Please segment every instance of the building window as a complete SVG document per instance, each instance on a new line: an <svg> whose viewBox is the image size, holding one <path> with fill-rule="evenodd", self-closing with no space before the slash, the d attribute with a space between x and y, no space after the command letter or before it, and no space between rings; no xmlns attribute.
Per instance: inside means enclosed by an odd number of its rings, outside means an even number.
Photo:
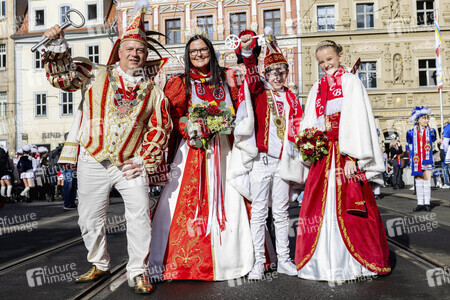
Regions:
<svg viewBox="0 0 450 300"><path fill-rule="evenodd" d="M165 21L165 33L167 37L167 44L176 44L181 43L181 23L180 19L171 19Z"/></svg>
<svg viewBox="0 0 450 300"><path fill-rule="evenodd" d="M46 93L36 93L35 96L35 117L46 117L47 115L47 103L46 99L47 95Z"/></svg>
<svg viewBox="0 0 450 300"><path fill-rule="evenodd" d="M377 88L377 84L376 73L377 71L376 66L376 62L372 61L373 62L362 62L360 66L360 78L364 86L369 89L370 88Z"/></svg>
<svg viewBox="0 0 450 300"><path fill-rule="evenodd" d="M357 28L360 29L367 29L374 28L374 5L372 4L358 4L356 5L357 15Z"/></svg>
<svg viewBox="0 0 450 300"><path fill-rule="evenodd" d="M97 18L97 4L88 4L87 7L87 17L88 21L91 20L96 20Z"/></svg>
<svg viewBox="0 0 450 300"><path fill-rule="evenodd" d="M43 67L44 67L42 62L41 55L40 51L36 51L34 55L34 69L43 69Z"/></svg>
<svg viewBox="0 0 450 300"><path fill-rule="evenodd" d="M0 12L0 16L3 17L7 16L6 15L6 0L1 0Z"/></svg>
<svg viewBox="0 0 450 300"><path fill-rule="evenodd" d="M197 27L207 34L208 38L211 40L213 40L213 16L201 16L197 17Z"/></svg>
<svg viewBox="0 0 450 300"><path fill-rule="evenodd" d="M434 1L418 1L416 2L417 8L417 25L428 26L433 25L434 23Z"/></svg>
<svg viewBox="0 0 450 300"><path fill-rule="evenodd" d="M6 68L6 44L0 44L0 69L5 68Z"/></svg>
<svg viewBox="0 0 450 300"><path fill-rule="evenodd" d="M239 35L239 33L246 29L247 25L246 20L246 14L245 12L243 13L238 13L230 14L230 20L231 30L231 34L238 35Z"/></svg>
<svg viewBox="0 0 450 300"><path fill-rule="evenodd" d="M60 23L63 24L66 20L65 15L66 17L66 13L70 8L70 6L61 6L60 9Z"/></svg>
<svg viewBox="0 0 450 300"><path fill-rule="evenodd" d="M419 86L422 87L430 87L435 86L437 85L436 68L436 63L435 59L422 59L424 60L419 60Z"/></svg>
<svg viewBox="0 0 450 300"><path fill-rule="evenodd" d="M36 9L35 12L35 26L44 26L45 24L45 13L44 9Z"/></svg>
<svg viewBox="0 0 450 300"><path fill-rule="evenodd" d="M150 29L150 22L148 21L144 21L144 29L145 31L149 31Z"/></svg>
<svg viewBox="0 0 450 300"><path fill-rule="evenodd" d="M281 25L280 14L280 10L276 9L278 10L270 10L264 11L264 28L269 27L271 27L275 36L281 35Z"/></svg>
<svg viewBox="0 0 450 300"><path fill-rule="evenodd" d="M61 92L60 98L61 104L60 102L61 111L61 115L64 116L69 116L73 115L73 108L74 104L73 99L73 93L69 92Z"/></svg>
<svg viewBox="0 0 450 300"><path fill-rule="evenodd" d="M335 10L333 5L329 6L318 6L317 9L317 13L318 17L317 21L318 25L318 31L331 31L335 30Z"/></svg>
<svg viewBox="0 0 450 300"><path fill-rule="evenodd" d="M0 118L4 118L6 117L7 101L7 92L0 92Z"/></svg>
<svg viewBox="0 0 450 300"><path fill-rule="evenodd" d="M99 46L97 45L90 45L92 46L88 46L88 55L87 55L89 59L90 60L94 63L97 63L97 65L100 61Z"/></svg>

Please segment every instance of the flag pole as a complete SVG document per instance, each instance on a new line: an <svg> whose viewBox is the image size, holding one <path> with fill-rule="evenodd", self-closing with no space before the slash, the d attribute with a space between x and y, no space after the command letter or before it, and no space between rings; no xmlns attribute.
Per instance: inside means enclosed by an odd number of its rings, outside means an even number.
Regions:
<svg viewBox="0 0 450 300"><path fill-rule="evenodd" d="M436 9L435 12L434 20L435 26L435 34L436 68L436 79L439 92L440 104L440 112L441 138L443 134L443 123L444 125L443 118L443 101L442 97L443 79L443 75L441 62L440 51L440 47L442 40L439 27L438 18L438 9Z"/></svg>

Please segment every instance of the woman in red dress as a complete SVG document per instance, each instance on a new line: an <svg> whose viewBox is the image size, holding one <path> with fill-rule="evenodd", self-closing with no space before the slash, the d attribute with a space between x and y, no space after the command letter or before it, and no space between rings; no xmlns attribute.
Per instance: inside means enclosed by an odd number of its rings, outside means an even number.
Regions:
<svg viewBox="0 0 450 300"><path fill-rule="evenodd" d="M238 89L235 75L228 70L219 67L214 48L208 39L200 35L195 35L187 43L185 53L185 74L171 77L165 87L164 91L172 106L171 111L174 128L169 145L169 163L173 161L169 175L171 179L164 189L160 197L153 221L149 267L150 275L154 277L160 276L165 279L226 280L243 276L251 270L253 263L253 252L248 217L244 200L235 189L226 182L226 173L230 158L232 143L229 136L224 135L216 136L210 143L210 149L206 150L196 148L190 139L201 133L192 130L185 132L186 123L180 122L180 118L188 115L189 106L207 101L219 103L225 101L227 107L234 107L238 96Z"/></svg>

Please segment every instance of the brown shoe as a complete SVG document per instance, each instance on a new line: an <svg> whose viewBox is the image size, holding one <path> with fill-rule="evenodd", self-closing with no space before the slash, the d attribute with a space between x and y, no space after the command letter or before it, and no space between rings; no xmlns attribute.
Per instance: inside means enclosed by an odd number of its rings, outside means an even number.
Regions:
<svg viewBox="0 0 450 300"><path fill-rule="evenodd" d="M142 274L135 276L133 279L134 287L134 291L139 294L148 294L152 292L153 292L154 288L152 284L150 283L146 274Z"/></svg>
<svg viewBox="0 0 450 300"><path fill-rule="evenodd" d="M82 275L76 278L75 277L75 282L80 283L95 281L96 281L106 276L108 276L110 275L110 271L105 271L99 270L94 264L89 271Z"/></svg>

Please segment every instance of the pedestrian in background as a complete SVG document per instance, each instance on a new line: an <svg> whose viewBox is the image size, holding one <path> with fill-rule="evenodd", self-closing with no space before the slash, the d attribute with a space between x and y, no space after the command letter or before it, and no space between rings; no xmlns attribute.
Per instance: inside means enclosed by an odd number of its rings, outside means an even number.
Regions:
<svg viewBox="0 0 450 300"><path fill-rule="evenodd" d="M407 143L410 144L410 163L412 172L411 175L415 177L416 191L418 203L417 207L412 210L415 212L423 210L431 211L430 203L431 193L431 176L434 165L433 156L433 144L436 140L436 130L428 126L431 110L427 107L422 106L413 108L410 120L414 122L414 127L407 132Z"/></svg>
<svg viewBox="0 0 450 300"><path fill-rule="evenodd" d="M33 169L32 158L28 155L30 155L31 149L30 145L24 145L22 148L23 154L20 158L18 162L17 166L20 172L20 177L23 181L25 188L19 195L27 198L27 202L31 202L30 195L30 190L35 187L34 180L34 173Z"/></svg>
<svg viewBox="0 0 450 300"><path fill-rule="evenodd" d="M392 135L391 138L390 146L389 151L389 163L393 168L392 185L395 191L401 188L404 184L403 185L402 174L403 172L401 160L401 155L403 154L403 150L400 142L397 137L398 136Z"/></svg>
<svg viewBox="0 0 450 300"><path fill-rule="evenodd" d="M449 189L450 187L450 153L449 149L450 139L450 124L448 121L444 128L443 132L443 136L441 144L442 149L440 150L443 152L441 156L443 177L444 177L444 185L441 187L444 189Z"/></svg>
<svg viewBox="0 0 450 300"><path fill-rule="evenodd" d="M5 197L9 198L11 197L11 193L13 186L12 187L13 171L14 165L12 164L8 154L8 150L6 148L6 150L0 147L0 171L1 197Z"/></svg>

